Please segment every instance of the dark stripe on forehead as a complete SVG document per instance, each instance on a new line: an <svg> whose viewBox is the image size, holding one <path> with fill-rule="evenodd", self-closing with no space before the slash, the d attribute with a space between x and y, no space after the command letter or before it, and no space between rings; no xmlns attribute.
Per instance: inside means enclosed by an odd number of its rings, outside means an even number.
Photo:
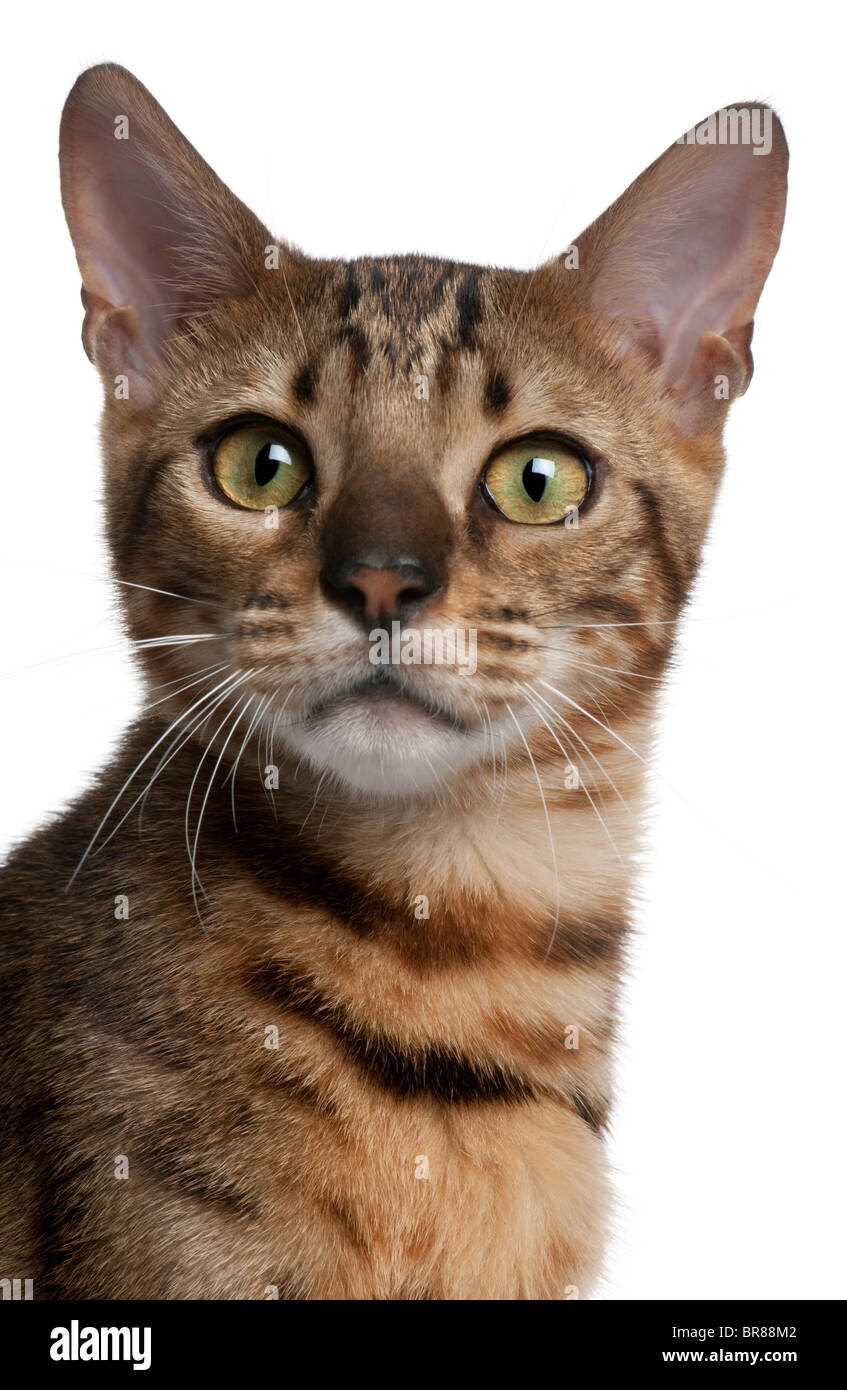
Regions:
<svg viewBox="0 0 847 1390"><path fill-rule="evenodd" d="M294 393L298 401L302 404L309 404L314 400L316 385L316 371L313 363L307 361L300 369L294 381Z"/></svg>
<svg viewBox="0 0 847 1390"><path fill-rule="evenodd" d="M441 395L446 395L452 384L455 374L455 347L452 341L443 334L439 342L439 353L436 365L435 377L437 390Z"/></svg>
<svg viewBox="0 0 847 1390"><path fill-rule="evenodd" d="M440 273L434 282L432 288L432 302L433 308L437 307L443 298L447 287L454 277L455 272L453 266L447 266Z"/></svg>
<svg viewBox="0 0 847 1390"><path fill-rule="evenodd" d="M340 312L342 319L346 319L354 312L358 305L360 297L360 289L358 283L355 264L349 261L345 268L345 274L340 297Z"/></svg>
<svg viewBox="0 0 847 1390"><path fill-rule="evenodd" d="M484 402L484 409L490 414L499 414L507 407L511 399L511 392L507 379L501 370L493 370L489 375L486 386Z"/></svg>
<svg viewBox="0 0 847 1390"><path fill-rule="evenodd" d="M468 349L473 346L475 331L480 321L481 315L480 274L478 270L472 270L459 287L456 297L456 303L458 311L458 336L461 347Z"/></svg>
<svg viewBox="0 0 847 1390"><path fill-rule="evenodd" d="M353 356L354 373L365 372L371 360L371 348L365 332L357 325L348 323L343 326L339 336L341 342L349 345Z"/></svg>

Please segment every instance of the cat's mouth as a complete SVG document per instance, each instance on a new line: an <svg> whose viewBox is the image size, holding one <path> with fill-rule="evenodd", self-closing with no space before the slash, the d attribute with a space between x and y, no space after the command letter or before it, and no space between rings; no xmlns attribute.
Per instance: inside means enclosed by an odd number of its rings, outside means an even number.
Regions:
<svg viewBox="0 0 847 1390"><path fill-rule="evenodd" d="M346 706L351 715L357 707L366 709L377 722L396 725L405 718L407 722L419 721L422 716L457 732L467 732L468 726L458 713L434 701L424 693L404 683L391 671L381 667L322 697L308 708L302 720L303 730L314 730L321 721L330 715L343 714Z"/></svg>
<svg viewBox="0 0 847 1390"><path fill-rule="evenodd" d="M293 752L306 757L318 773L332 772L354 790L382 798L426 794L459 769L471 766L486 754L485 736L479 724L471 724L457 711L412 684L407 675L381 668L340 684L318 696L297 718L279 725L280 738Z"/></svg>

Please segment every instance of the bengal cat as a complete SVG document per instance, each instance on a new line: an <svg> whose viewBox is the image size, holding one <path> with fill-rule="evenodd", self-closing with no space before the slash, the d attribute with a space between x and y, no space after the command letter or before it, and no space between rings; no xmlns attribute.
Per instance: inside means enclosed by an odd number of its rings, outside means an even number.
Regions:
<svg viewBox="0 0 847 1390"><path fill-rule="evenodd" d="M115 575L147 702L96 786L14 852L4 872L1 1274L33 1279L35 1298L552 1299L589 1296L601 1272L610 1201L604 1154L614 1036L654 707L721 479L723 418L750 381L752 316L780 239L788 155L779 119L760 103L724 110L675 143L564 253L529 274L414 256L319 261L276 239L212 172L132 74L110 64L84 72L68 97L60 133L62 197L84 284L84 344L104 383L105 507Z"/></svg>

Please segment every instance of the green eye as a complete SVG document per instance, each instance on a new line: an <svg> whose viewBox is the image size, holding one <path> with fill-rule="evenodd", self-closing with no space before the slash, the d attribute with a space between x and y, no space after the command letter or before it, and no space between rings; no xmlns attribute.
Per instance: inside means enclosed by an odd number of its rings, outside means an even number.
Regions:
<svg viewBox="0 0 847 1390"><path fill-rule="evenodd" d="M583 502L588 492L591 480L590 465L565 444L542 439L529 439L506 447L488 465L483 476L483 486L490 499L508 520L528 524L552 524L561 521Z"/></svg>
<svg viewBox="0 0 847 1390"><path fill-rule="evenodd" d="M216 484L234 504L247 509L262 510L269 506L286 507L295 499L312 476L313 470L305 447L284 429L272 426L258 425L237 429L223 438L215 449L212 466Z"/></svg>

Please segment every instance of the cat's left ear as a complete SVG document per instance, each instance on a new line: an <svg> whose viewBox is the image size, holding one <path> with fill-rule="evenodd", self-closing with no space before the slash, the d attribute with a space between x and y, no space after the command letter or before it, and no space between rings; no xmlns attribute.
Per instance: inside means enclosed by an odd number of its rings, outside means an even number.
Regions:
<svg viewBox="0 0 847 1390"><path fill-rule="evenodd" d="M179 325L217 301L249 296L263 272L263 255L272 238L258 219L238 200L197 153L142 84L132 74L117 65L104 64L83 72L67 98L60 127L60 164L62 199L82 278L85 313L82 342L108 385L118 374L128 377L130 401L144 409L155 397L165 346Z"/></svg>
<svg viewBox="0 0 847 1390"><path fill-rule="evenodd" d="M722 109L684 135L634 181L623 195L577 240L579 269L569 269L567 256L552 264L569 276L581 307L602 325L618 356L634 352L654 370L656 384L680 430L691 438L719 428L731 400L745 391L754 368L750 349L754 311L779 244L786 202L788 149L780 121L770 106L754 103Z"/></svg>

